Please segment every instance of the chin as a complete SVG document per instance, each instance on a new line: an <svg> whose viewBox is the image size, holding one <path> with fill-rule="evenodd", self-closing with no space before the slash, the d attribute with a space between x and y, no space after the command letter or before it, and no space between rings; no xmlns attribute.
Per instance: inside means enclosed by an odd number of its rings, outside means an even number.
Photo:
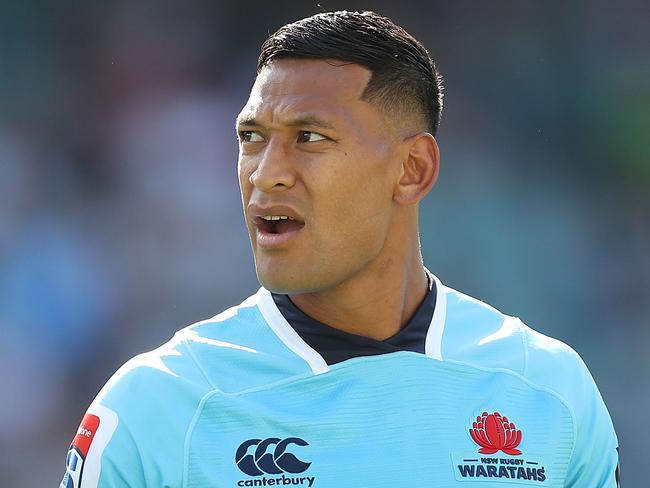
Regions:
<svg viewBox="0 0 650 488"><path fill-rule="evenodd" d="M298 294L307 292L301 284L289 279L282 279L282 277L277 275L270 277L264 276L258 272L258 280L263 287L271 292L278 294Z"/></svg>
<svg viewBox="0 0 650 488"><path fill-rule="evenodd" d="M274 293L295 295L322 292L336 288L352 275L349 270L355 268L348 263L338 263L340 266L333 266L325 259L301 259L297 256L257 254L255 258L255 267L259 283L266 289Z"/></svg>
<svg viewBox="0 0 650 488"><path fill-rule="evenodd" d="M283 294L296 293L296 290L301 288L297 274L287 266L269 266L268 262L265 263L256 261L256 272L259 283L266 289L274 293Z"/></svg>
<svg viewBox="0 0 650 488"><path fill-rule="evenodd" d="M277 267L269 268L258 266L256 268L258 280L262 286L273 293L282 294L300 294L316 292L321 290L327 286L320 286L313 278L313 274L305 271L304 268L289 269L285 266L279 269ZM313 279L305 279L307 277Z"/></svg>

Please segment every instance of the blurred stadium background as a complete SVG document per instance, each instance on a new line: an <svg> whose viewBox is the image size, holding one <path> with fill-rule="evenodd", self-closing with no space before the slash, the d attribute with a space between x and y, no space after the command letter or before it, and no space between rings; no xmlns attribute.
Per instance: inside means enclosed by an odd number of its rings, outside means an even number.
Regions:
<svg viewBox="0 0 650 488"><path fill-rule="evenodd" d="M236 141L232 123L253 82L258 48L266 35L285 23L326 9L373 9L390 16L423 41L437 61L446 81L445 113L438 138L443 156L441 179L422 209L423 249L428 267L448 284L480 298L573 346L588 363L612 414L620 440L624 486L647 486L647 415L650 410L650 63L649 7L647 1L550 1L434 2L349 1L293 2L146 1L79 2L0 2L0 199L0 485L21 488L59 486L68 444L86 407L109 376L129 357L165 342L176 329L233 305L258 288L242 219L236 176Z"/></svg>

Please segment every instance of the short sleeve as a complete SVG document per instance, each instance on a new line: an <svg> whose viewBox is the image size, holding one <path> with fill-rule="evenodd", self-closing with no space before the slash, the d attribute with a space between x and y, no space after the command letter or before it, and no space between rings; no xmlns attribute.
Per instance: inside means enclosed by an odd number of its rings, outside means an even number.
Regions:
<svg viewBox="0 0 650 488"><path fill-rule="evenodd" d="M565 488L618 488L618 443L613 424L601 395L586 365L577 352L567 345L555 339L550 338L531 329L527 329L526 338L528 362L525 374L528 379L555 392L566 404L571 411L574 423L574 442L565 480Z"/></svg>
<svg viewBox="0 0 650 488"><path fill-rule="evenodd" d="M209 391L200 372L191 358L182 348L182 343L175 339L155 350L136 356L123 365L109 380L92 403L68 451L65 477L59 488L125 487L129 488L173 486L181 486L185 460L185 437L202 397Z"/></svg>
<svg viewBox="0 0 650 488"><path fill-rule="evenodd" d="M93 488L115 486L134 488L146 486L138 451L133 438L119 418L116 412L100 404L93 404L85 415L69 448L66 458L66 471L59 488Z"/></svg>
<svg viewBox="0 0 650 488"><path fill-rule="evenodd" d="M581 399L574 407L576 419L576 438L567 476L566 487L579 488L616 488L620 486L618 443L612 421L599 391L591 375L582 361L578 358L584 379L578 386L581 390Z"/></svg>

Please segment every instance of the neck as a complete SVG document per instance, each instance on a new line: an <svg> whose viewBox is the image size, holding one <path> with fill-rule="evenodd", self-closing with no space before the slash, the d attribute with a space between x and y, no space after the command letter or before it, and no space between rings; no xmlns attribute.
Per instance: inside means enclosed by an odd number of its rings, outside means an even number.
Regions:
<svg viewBox="0 0 650 488"><path fill-rule="evenodd" d="M316 320L343 331L379 340L384 340L394 335L402 329L413 315L424 298L428 289L427 279L419 249L419 243L416 233L413 242L401 242L400 250L381 254L364 268L339 285L331 289L303 294L290 295L291 300L305 313Z"/></svg>

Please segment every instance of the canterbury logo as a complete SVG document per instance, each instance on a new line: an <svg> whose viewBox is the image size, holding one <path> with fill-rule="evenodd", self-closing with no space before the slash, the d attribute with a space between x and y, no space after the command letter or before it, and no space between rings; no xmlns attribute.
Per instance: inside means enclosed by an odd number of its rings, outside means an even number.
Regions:
<svg viewBox="0 0 650 488"><path fill-rule="evenodd" d="M283 440L278 438L256 439L251 439L247 440L240 445L236 451L235 460L240 470L246 474L252 476L259 476L265 474L298 473L304 472L311 464L311 462L304 462L299 459L293 454L287 451L290 445L305 446L309 445L305 440L295 437L291 437Z"/></svg>

